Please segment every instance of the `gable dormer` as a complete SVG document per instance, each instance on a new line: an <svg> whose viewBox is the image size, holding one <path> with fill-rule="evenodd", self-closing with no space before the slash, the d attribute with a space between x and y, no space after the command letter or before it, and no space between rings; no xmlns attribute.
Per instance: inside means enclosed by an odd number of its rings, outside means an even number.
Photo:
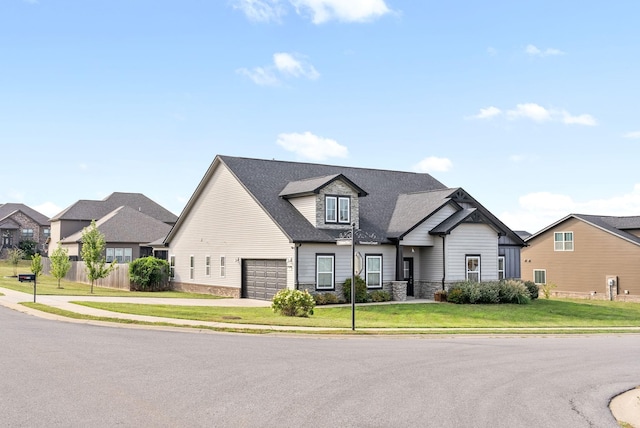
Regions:
<svg viewBox="0 0 640 428"><path fill-rule="evenodd" d="M333 229L347 229L354 221L359 229L359 198L367 195L366 192L342 174L334 174L326 176L312 178L288 183L278 196L288 200L315 228Z"/></svg>

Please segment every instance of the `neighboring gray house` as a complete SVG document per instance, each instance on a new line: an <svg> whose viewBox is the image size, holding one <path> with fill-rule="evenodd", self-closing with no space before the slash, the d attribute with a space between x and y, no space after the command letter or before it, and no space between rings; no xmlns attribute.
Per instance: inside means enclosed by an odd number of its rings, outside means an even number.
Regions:
<svg viewBox="0 0 640 428"><path fill-rule="evenodd" d="M89 226L94 219L98 228L105 236L106 244L106 256L108 261L115 259L121 262L129 262L137 258L152 255L153 251L151 243L164 238L177 220L177 216L144 195L139 193L113 193L101 201L87 200L80 200L58 214L51 219L51 244L49 248L49 254L56 248L59 241L64 248L69 249L69 256L75 260L81 259L81 238L83 229Z"/></svg>
<svg viewBox="0 0 640 428"><path fill-rule="evenodd" d="M46 216L31 208L21 203L6 203L0 205L0 235L2 240L0 243L0 258L6 258L7 250L19 246L20 242L29 240L36 243L38 251L45 252L50 233L50 224L49 220Z"/></svg>
<svg viewBox="0 0 640 428"><path fill-rule="evenodd" d="M406 295L430 299L435 291L461 280L486 281L520 277L520 248L525 245L522 239L506 226L461 188L448 188L428 174L218 156L212 163L165 240L176 288L231 296L270 299L279 288L306 289L312 292L341 292L343 282L351 276L351 248L349 239L353 224L355 228L355 269L366 281L369 289L401 289L406 283Z"/></svg>

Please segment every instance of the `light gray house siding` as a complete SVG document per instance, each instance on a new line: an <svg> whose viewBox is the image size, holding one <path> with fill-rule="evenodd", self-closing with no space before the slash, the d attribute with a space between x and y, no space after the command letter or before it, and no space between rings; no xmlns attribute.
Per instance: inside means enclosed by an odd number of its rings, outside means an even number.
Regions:
<svg viewBox="0 0 640 428"><path fill-rule="evenodd" d="M286 260L288 265L287 278L287 288L294 288L293 263L296 248L266 213L222 163L219 163L186 216L182 221L183 225L176 233L169 243L169 255L175 257L175 274L174 281L176 288L197 291L207 291L240 298L242 279L242 259L277 259ZM205 261L208 256L211 261L210 275L206 276ZM225 257L225 276L221 276L220 257ZM194 261L193 278L191 276L191 255Z"/></svg>
<svg viewBox="0 0 640 428"><path fill-rule="evenodd" d="M473 223L463 223L453 230L450 235L446 236L446 282L459 281L464 281L466 278L466 255L479 255L481 258L481 281L491 281L498 280L497 272L498 262L498 239L497 232L491 227L485 224Z"/></svg>

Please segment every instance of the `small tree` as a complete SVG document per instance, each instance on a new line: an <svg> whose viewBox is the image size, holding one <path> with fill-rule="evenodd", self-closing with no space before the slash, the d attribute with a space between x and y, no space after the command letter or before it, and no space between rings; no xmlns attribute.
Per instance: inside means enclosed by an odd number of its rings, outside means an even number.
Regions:
<svg viewBox="0 0 640 428"><path fill-rule="evenodd" d="M17 267L19 263L24 257L24 251L18 248L13 248L8 250L8 258L9 262L13 267L14 272L14 276L17 276Z"/></svg>
<svg viewBox="0 0 640 428"><path fill-rule="evenodd" d="M61 279L65 277L71 267L71 262L68 256L68 250L62 248L60 243L58 243L58 247L53 251L50 257L51 265L51 275L57 279L58 283L58 289L62 288L60 284Z"/></svg>
<svg viewBox="0 0 640 428"><path fill-rule="evenodd" d="M91 225L83 229L81 241L82 241L82 248L81 253L83 261L85 262L87 275L91 283L90 293L93 294L94 282L99 279L107 277L113 270L117 268L116 260L107 265L104 253L106 243L104 235L98 229L94 220L92 220Z"/></svg>
<svg viewBox="0 0 640 428"><path fill-rule="evenodd" d="M31 256L31 272L35 274L36 280L41 274L43 269L41 255L37 253L37 254Z"/></svg>

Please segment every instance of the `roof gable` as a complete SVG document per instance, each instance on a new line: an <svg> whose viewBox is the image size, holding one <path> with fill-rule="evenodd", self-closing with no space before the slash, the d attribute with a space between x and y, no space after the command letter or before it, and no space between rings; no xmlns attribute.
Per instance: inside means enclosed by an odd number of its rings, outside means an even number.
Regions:
<svg viewBox="0 0 640 428"><path fill-rule="evenodd" d="M149 243L163 238L169 233L171 226L144 213L127 206L121 206L96 221L96 227L105 237L106 243ZM71 235L63 240L64 243L75 242L80 242L83 234L83 229Z"/></svg>
<svg viewBox="0 0 640 428"><path fill-rule="evenodd" d="M48 217L35 210L31 208L26 205L19 203L6 203L0 205L0 219L8 217L18 211L29 217L37 223L42 226L48 226L50 223Z"/></svg>
<svg viewBox="0 0 640 428"><path fill-rule="evenodd" d="M449 203L453 203L449 197L454 189L446 189L398 195L395 205L394 211L387 231L390 237L401 238L429 218L433 214ZM460 207L456 205L456 209L460 209Z"/></svg>
<svg viewBox="0 0 640 428"><path fill-rule="evenodd" d="M70 206L52 218L51 221L66 220L82 220L87 221L94 220L98 220L117 208L123 206L127 206L146 214L156 219L169 224L174 224L177 220L177 216L144 195L140 193L129 193L115 192L101 200L80 200Z"/></svg>
<svg viewBox="0 0 640 428"><path fill-rule="evenodd" d="M640 220L640 217L621 217L575 214L570 214L565 217L555 222L532 235L526 239L526 243L534 240L539 236L548 231L562 224L570 219L576 219L627 241L640 246L640 237L634 235L622 229L623 228L632 230L637 228L637 224Z"/></svg>
<svg viewBox="0 0 640 428"><path fill-rule="evenodd" d="M309 195L314 194L318 194L322 188L337 180L341 180L354 189L354 190L360 197L368 195L365 191L342 174L332 174L330 175L289 182L280 193L279 196L286 198Z"/></svg>

